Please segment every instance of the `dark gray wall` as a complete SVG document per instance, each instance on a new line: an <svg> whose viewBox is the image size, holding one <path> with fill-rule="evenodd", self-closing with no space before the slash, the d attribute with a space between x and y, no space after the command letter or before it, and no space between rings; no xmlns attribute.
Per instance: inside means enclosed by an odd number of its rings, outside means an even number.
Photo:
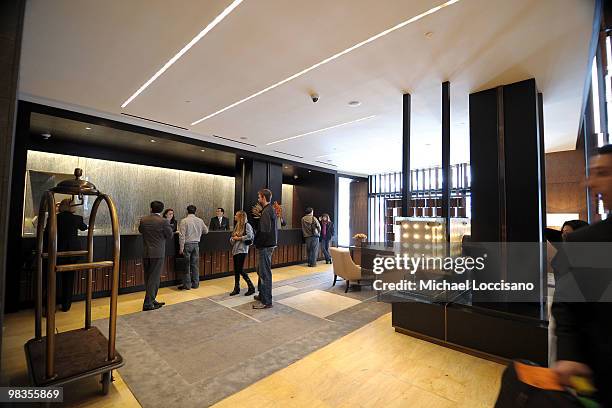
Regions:
<svg viewBox="0 0 612 408"><path fill-rule="evenodd" d="M0 201L0 320L0 327L3 331L3 322L5 291L8 231L9 202L11 194L12 155L15 138L15 125L16 97L18 82L18 73L25 0L0 1ZM2 345L0 336L0 350Z"/></svg>

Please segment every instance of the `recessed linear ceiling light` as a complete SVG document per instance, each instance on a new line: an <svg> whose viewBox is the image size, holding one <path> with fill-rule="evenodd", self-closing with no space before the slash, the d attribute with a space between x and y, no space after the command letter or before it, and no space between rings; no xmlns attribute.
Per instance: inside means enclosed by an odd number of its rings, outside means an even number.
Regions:
<svg viewBox="0 0 612 408"><path fill-rule="evenodd" d="M274 84L217 111L201 118L191 123L191 126L196 125L225 111L230 109L275 88L301 76L348 53L353 51L382 37L406 26L428 15L436 12L459 1L460 0L449 0L420 14L413 17L398 24L348 48L325 59L297 73Z"/></svg>
<svg viewBox="0 0 612 408"><path fill-rule="evenodd" d="M237 7L243 0L235 0L225 9L176 54L168 61L164 65L161 69L160 69L147 81L131 96L120 106L124 108L131 102L180 58L201 39Z"/></svg>
<svg viewBox="0 0 612 408"><path fill-rule="evenodd" d="M267 145L271 145L282 142L290 140L317 133L329 130L343 126L359 122L370 119L376 117L376 115L372 115L370 116L351 121L339 124L324 128L309 132L294 136L267 143Z"/></svg>

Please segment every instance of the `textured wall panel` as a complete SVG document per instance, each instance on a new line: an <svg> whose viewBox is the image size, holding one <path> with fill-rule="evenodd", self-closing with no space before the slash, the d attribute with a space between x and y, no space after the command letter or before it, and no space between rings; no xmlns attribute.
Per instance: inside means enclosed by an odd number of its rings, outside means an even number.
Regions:
<svg viewBox="0 0 612 408"><path fill-rule="evenodd" d="M292 224L293 216L292 211L293 213L293 206L294 186L289 184L282 184L282 200L283 218L287 224L285 228L293 228Z"/></svg>
<svg viewBox="0 0 612 408"><path fill-rule="evenodd" d="M230 218L234 207L234 177L229 177L125 163L40 152L28 151L27 169L42 172L69 174L73 173L75 166L83 169L84 178L94 183L99 190L111 196L117 206L122 235L136 233L140 217L149 213L150 202L154 200L162 201L166 208L174 208L178 221L185 216L187 205L194 204L198 209L197 214L208 223L216 207L223 207ZM24 234L31 234L35 232L32 221L39 203L33 203L33 197L40 195L31 190L41 183L28 183L26 184ZM106 206L102 205L97 216L95 233L99 235L111 234L110 219ZM88 197L83 208L76 211L84 216L87 222L95 197Z"/></svg>

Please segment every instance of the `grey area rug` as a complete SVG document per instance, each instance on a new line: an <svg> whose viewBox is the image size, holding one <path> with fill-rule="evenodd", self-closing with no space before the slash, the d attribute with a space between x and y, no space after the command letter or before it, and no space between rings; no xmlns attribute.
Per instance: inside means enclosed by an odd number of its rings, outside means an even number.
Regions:
<svg viewBox="0 0 612 408"><path fill-rule="evenodd" d="M321 290L359 300L355 305L323 318L308 314L276 302L272 309L253 310L249 302L231 308L223 305L230 297L223 295L166 306L154 312L136 313L119 317L117 328L117 347L127 363L119 372L141 405L146 408L161 407L200 407L209 406L241 390L372 321L391 310L388 304L376 301L373 291L366 289L344 294L344 282L331 288L332 278L330 272L276 282L274 288L280 295L274 297L274 302L314 290ZM107 320L100 320L93 323L106 328Z"/></svg>

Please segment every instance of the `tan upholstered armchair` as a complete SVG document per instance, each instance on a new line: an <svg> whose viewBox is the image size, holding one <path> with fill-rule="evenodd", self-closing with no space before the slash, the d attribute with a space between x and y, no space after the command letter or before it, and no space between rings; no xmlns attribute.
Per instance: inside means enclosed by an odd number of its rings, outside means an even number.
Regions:
<svg viewBox="0 0 612 408"><path fill-rule="evenodd" d="M333 247L329 249L333 261L334 277L333 287L335 286L338 275L346 281L346 286L345 293L348 292L350 285L350 281L359 281L373 278L370 276L362 276L362 268L354 263L352 259L348 248L337 248Z"/></svg>

